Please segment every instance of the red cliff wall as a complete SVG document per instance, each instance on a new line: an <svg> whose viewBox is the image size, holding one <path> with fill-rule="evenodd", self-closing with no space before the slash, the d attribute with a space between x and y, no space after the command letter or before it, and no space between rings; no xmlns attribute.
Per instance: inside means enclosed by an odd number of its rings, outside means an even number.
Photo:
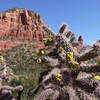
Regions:
<svg viewBox="0 0 100 100"><path fill-rule="evenodd" d="M43 29L42 30L42 25L44 25L44 23L39 14L34 13L33 11L29 11L26 9L12 9L6 12L0 13L0 37L4 36L8 36L15 37L19 39L31 40L36 39L34 40L43 41L41 40L47 36L47 35Z"/></svg>

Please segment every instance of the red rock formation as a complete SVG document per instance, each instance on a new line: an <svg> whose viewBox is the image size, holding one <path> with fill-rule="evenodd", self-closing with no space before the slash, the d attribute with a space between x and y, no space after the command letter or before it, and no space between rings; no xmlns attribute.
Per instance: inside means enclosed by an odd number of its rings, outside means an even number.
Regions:
<svg viewBox="0 0 100 100"><path fill-rule="evenodd" d="M33 11L29 11L26 9L19 9L15 8L17 9L12 9L3 13L0 13L0 37L4 36L8 36L15 37L19 39L34 40L34 39L40 41L42 41L43 38L47 37L47 35L44 30L43 30L41 26L45 24L44 23L39 14L34 13Z"/></svg>
<svg viewBox="0 0 100 100"><path fill-rule="evenodd" d="M11 12L12 11L5 12L0 14L0 37L3 36L8 35L16 37L21 39L25 39L30 40L35 39L41 41L43 37L44 38L46 35L46 34L42 28L41 27L43 24L44 26L44 23L41 18L40 15L37 14L31 11L29 11L25 9L15 9L15 10ZM35 35L36 33L36 37Z"/></svg>
<svg viewBox="0 0 100 100"><path fill-rule="evenodd" d="M82 36L79 36L78 40L80 43L82 47L83 45L83 40Z"/></svg>
<svg viewBox="0 0 100 100"><path fill-rule="evenodd" d="M4 50L8 50L12 49L12 47L23 44L24 43L20 42L16 41L18 42L6 41L1 40L0 43L0 51L1 49Z"/></svg>

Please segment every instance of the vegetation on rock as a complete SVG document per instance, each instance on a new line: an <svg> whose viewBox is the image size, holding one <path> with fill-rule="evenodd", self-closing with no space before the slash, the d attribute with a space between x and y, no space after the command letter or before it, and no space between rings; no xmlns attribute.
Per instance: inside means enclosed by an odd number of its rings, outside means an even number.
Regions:
<svg viewBox="0 0 100 100"><path fill-rule="evenodd" d="M29 89L33 88L31 89L35 89L37 85L38 79L40 72L42 72L45 67L42 63L42 65L38 64L37 65L34 61L34 58L37 58L36 52L36 48L28 42L24 43L23 45L17 46L13 48L10 50L3 52L5 51L1 51L0 54L3 55L6 60L8 66L13 69L13 72L19 76L19 79L17 79L13 78L9 84L10 86L14 86L14 87L19 85L21 84L24 88L24 89L21 94L21 100L27 100L28 97L30 99L28 100L33 100L34 96L27 96L27 94L29 90ZM13 95L16 99L18 97L18 93L14 92L13 91Z"/></svg>

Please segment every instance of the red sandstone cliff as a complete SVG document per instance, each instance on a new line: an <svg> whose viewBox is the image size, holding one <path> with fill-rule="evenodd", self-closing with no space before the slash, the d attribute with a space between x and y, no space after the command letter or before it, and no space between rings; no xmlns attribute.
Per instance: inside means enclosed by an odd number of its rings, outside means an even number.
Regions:
<svg viewBox="0 0 100 100"><path fill-rule="evenodd" d="M34 13L33 11L29 11L26 9L20 9L14 8L16 9L12 9L2 13L0 13L0 37L8 36L10 37L14 37L18 39L32 40L43 41L41 40L47 36L47 35L44 30L43 30L41 26L45 24L41 18L39 14ZM7 45L9 49L9 44L7 44ZM3 47L0 46L1 50L2 48L2 47L5 48L2 46ZM1 45L1 41L0 43Z"/></svg>

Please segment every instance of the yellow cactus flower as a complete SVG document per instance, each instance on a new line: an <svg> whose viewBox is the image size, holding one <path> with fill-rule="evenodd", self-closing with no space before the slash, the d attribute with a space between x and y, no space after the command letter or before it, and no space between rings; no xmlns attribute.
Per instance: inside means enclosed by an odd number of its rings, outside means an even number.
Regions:
<svg viewBox="0 0 100 100"><path fill-rule="evenodd" d="M38 58L37 61L37 63L40 63L38 64L42 63L42 59L40 58Z"/></svg>
<svg viewBox="0 0 100 100"><path fill-rule="evenodd" d="M14 75L11 71L10 75L13 76Z"/></svg>
<svg viewBox="0 0 100 100"><path fill-rule="evenodd" d="M53 40L53 36L54 35L50 34L48 40L51 41Z"/></svg>
<svg viewBox="0 0 100 100"><path fill-rule="evenodd" d="M71 65L72 68L78 68L79 64L78 62L74 61L72 61L70 65Z"/></svg>
<svg viewBox="0 0 100 100"><path fill-rule="evenodd" d="M11 72L10 75L15 78L18 79L19 79L19 76L14 74Z"/></svg>
<svg viewBox="0 0 100 100"><path fill-rule="evenodd" d="M95 100L95 96L93 96L93 100Z"/></svg>
<svg viewBox="0 0 100 100"><path fill-rule="evenodd" d="M43 37L43 41L46 46L48 43L48 39L44 38Z"/></svg>
<svg viewBox="0 0 100 100"><path fill-rule="evenodd" d="M67 52L66 54L66 58L68 61L72 61L73 57L73 52Z"/></svg>
<svg viewBox="0 0 100 100"><path fill-rule="evenodd" d="M98 61L98 65L100 66L100 58Z"/></svg>
<svg viewBox="0 0 100 100"><path fill-rule="evenodd" d="M43 42L46 43L47 43L47 38L43 38Z"/></svg>
<svg viewBox="0 0 100 100"><path fill-rule="evenodd" d="M62 52L64 49L61 47L59 47L59 51Z"/></svg>
<svg viewBox="0 0 100 100"><path fill-rule="evenodd" d="M95 81L96 80L100 80L100 76L99 75L95 75L97 76L94 76Z"/></svg>
<svg viewBox="0 0 100 100"><path fill-rule="evenodd" d="M48 36L51 38L53 38L53 35L51 34Z"/></svg>
<svg viewBox="0 0 100 100"><path fill-rule="evenodd" d="M43 55L45 53L44 50L41 50L41 54Z"/></svg>
<svg viewBox="0 0 100 100"><path fill-rule="evenodd" d="M48 38L43 38L43 41L46 41L47 39Z"/></svg>
<svg viewBox="0 0 100 100"><path fill-rule="evenodd" d="M42 50L41 49L37 55L39 56L42 56L45 52L43 49Z"/></svg>
<svg viewBox="0 0 100 100"><path fill-rule="evenodd" d="M0 56L0 59L3 63L4 59L3 56Z"/></svg>
<svg viewBox="0 0 100 100"><path fill-rule="evenodd" d="M7 69L5 68L2 73L2 74L6 74L7 73Z"/></svg>
<svg viewBox="0 0 100 100"><path fill-rule="evenodd" d="M52 38L50 37L47 39L50 41L52 41Z"/></svg>
<svg viewBox="0 0 100 100"><path fill-rule="evenodd" d="M75 52L77 52L77 48L75 47L73 48Z"/></svg>
<svg viewBox="0 0 100 100"><path fill-rule="evenodd" d="M54 76L56 80L60 81L62 79L62 75L60 74L55 74L55 76Z"/></svg>

